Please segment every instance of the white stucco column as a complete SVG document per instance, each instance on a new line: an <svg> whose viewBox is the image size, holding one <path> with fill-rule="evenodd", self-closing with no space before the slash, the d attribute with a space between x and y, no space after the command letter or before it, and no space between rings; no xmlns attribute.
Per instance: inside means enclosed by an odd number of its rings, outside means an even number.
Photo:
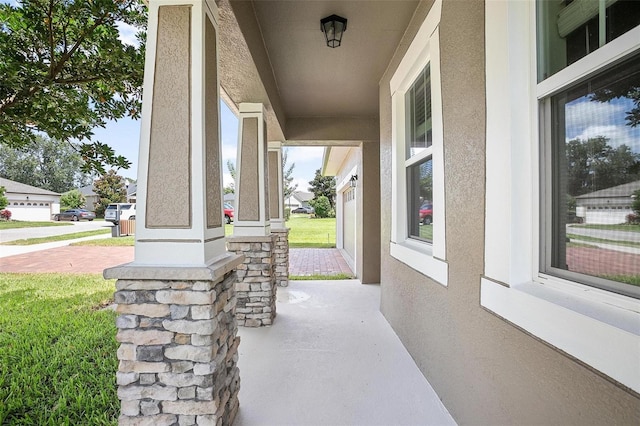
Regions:
<svg viewBox="0 0 640 426"><path fill-rule="evenodd" d="M270 218L272 231L273 229L285 229L284 208L283 168L282 165L282 143L278 141L273 141L268 143L268 163L269 185L268 191Z"/></svg>
<svg viewBox="0 0 640 426"><path fill-rule="evenodd" d="M221 141L219 125L219 91L217 38L218 26L218 11L214 0L152 0L149 5L149 17L139 162L135 264L172 266L207 265L226 256L224 234L222 190Z"/></svg>
<svg viewBox="0 0 640 426"><path fill-rule="evenodd" d="M270 236L270 216L268 162L268 147L264 105L259 103L240 103L239 108L239 138L236 171L237 177L236 200L234 224L234 236Z"/></svg>

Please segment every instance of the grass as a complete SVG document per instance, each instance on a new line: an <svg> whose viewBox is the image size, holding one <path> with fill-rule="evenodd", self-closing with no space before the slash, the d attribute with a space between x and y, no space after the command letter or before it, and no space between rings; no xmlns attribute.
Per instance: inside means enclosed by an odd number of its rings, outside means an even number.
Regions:
<svg viewBox="0 0 640 426"><path fill-rule="evenodd" d="M308 280L341 280L354 279L353 275L349 274L341 273L329 275L316 274L310 275L289 275L289 280L301 281Z"/></svg>
<svg viewBox="0 0 640 426"><path fill-rule="evenodd" d="M305 214L292 214L286 225L290 229L289 238L289 246L292 248L335 248L336 244L336 218L311 218Z"/></svg>
<svg viewBox="0 0 640 426"><path fill-rule="evenodd" d="M594 224L576 224L574 225L570 225L570 227L581 228L593 229L608 230L616 230L632 232L636 232L640 233L640 225L634 224L618 224L614 225Z"/></svg>
<svg viewBox="0 0 640 426"><path fill-rule="evenodd" d="M119 412L119 405L116 393L115 374L117 367L115 332L115 312L96 309L110 301L114 290L114 281L105 281L98 275L28 274L0 274L0 424L31 425L116 425Z"/></svg>
<svg viewBox="0 0 640 426"><path fill-rule="evenodd" d="M640 247L640 243L629 241L612 240L587 236L572 234L568 233L567 235L568 239L577 240L572 242L590 242L610 244L622 246L633 247Z"/></svg>
<svg viewBox="0 0 640 426"><path fill-rule="evenodd" d="M12 229L27 228L39 227L60 226L70 226L73 224L69 222L44 222L22 221L6 221L2 220L4 221L0 221L0 230Z"/></svg>
<svg viewBox="0 0 640 426"><path fill-rule="evenodd" d="M111 232L111 229L100 229L98 230L88 231L68 234L53 236L37 238L23 239L6 242L1 245L31 245L51 242L68 240L86 237L91 236L107 234Z"/></svg>
<svg viewBox="0 0 640 426"><path fill-rule="evenodd" d="M69 245L73 246L134 246L134 236L127 236L125 237L111 238L91 240L76 242Z"/></svg>

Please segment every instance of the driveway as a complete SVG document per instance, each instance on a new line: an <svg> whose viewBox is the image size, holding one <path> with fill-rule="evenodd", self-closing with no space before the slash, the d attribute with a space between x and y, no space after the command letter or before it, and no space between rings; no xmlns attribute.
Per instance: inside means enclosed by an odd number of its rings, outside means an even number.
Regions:
<svg viewBox="0 0 640 426"><path fill-rule="evenodd" d="M12 229L2 230L0 233L0 243L21 239L37 238L60 235L95 230L103 228L109 228L113 226L110 222L100 221L93 221L69 222L72 226L60 226L25 228Z"/></svg>

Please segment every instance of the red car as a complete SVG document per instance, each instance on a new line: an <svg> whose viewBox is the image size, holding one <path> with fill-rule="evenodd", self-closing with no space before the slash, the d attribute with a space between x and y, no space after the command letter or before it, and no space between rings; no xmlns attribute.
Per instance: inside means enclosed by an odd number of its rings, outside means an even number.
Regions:
<svg viewBox="0 0 640 426"><path fill-rule="evenodd" d="M225 220L226 224L230 224L234 217L234 207L228 203L224 203L224 210Z"/></svg>
<svg viewBox="0 0 640 426"><path fill-rule="evenodd" d="M420 223L421 223L425 225L430 225L432 222L432 206L431 202L425 202L420 208L419 213Z"/></svg>

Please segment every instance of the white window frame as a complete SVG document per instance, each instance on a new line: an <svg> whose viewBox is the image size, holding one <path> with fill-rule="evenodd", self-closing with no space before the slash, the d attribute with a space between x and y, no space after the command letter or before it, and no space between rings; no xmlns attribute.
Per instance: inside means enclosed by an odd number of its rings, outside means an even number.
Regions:
<svg viewBox="0 0 640 426"><path fill-rule="evenodd" d="M538 101L558 91L563 87L638 49L640 27L632 30L538 84L536 80L536 17L535 2L485 2L486 28L492 28L485 33L487 109L486 162L485 275L481 280L481 305L492 312L613 380L640 393L640 301L636 299L546 274L540 272L540 191L548 191L540 185L541 163L550 161L540 155L539 115L545 114Z"/></svg>
<svg viewBox="0 0 640 426"><path fill-rule="evenodd" d="M392 225L390 248L390 255L444 286L448 285L448 266L446 260L445 221L445 203L443 145L443 129L439 45L439 25L443 0L436 0L390 81L392 104ZM432 244L408 237L407 167L430 156L432 158L433 188L433 240ZM432 119L432 146L406 160L406 130L405 95L428 63L430 67Z"/></svg>

